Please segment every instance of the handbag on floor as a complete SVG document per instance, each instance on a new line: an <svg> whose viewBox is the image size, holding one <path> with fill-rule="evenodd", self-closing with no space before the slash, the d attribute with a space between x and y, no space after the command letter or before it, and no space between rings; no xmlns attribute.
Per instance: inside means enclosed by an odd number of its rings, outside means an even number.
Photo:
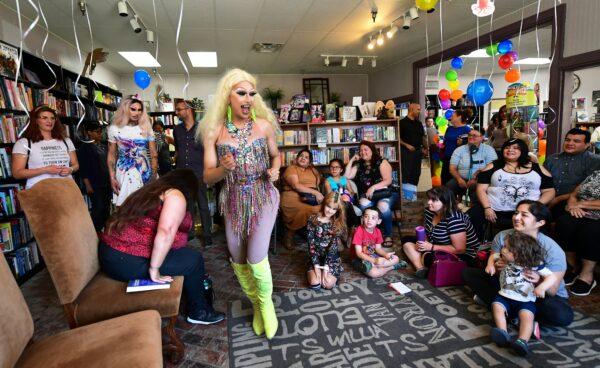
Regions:
<svg viewBox="0 0 600 368"><path fill-rule="evenodd" d="M433 261L429 269L428 280L431 285L435 287L452 286L463 285L464 283L462 277L462 270L467 267L466 262L460 259L454 254L442 251L432 252Z"/></svg>

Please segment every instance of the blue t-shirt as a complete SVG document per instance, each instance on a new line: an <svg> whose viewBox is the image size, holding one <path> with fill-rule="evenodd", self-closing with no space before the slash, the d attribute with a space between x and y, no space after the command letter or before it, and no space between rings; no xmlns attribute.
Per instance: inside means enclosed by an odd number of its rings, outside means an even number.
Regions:
<svg viewBox="0 0 600 368"><path fill-rule="evenodd" d="M478 151L476 153L470 154L470 145L464 145L457 148L455 150L451 157L450 164L452 165L456 165L459 173L463 179L468 180L472 178L475 172L484 168L488 164L497 159L497 155L495 151L490 145L480 144ZM472 157L472 168L471 165L471 155Z"/></svg>
<svg viewBox="0 0 600 368"><path fill-rule="evenodd" d="M553 272L565 272L567 269L566 257L564 252L558 244L551 238L540 232L537 237L538 244L545 250L546 254L544 261L546 267ZM516 230L510 229L499 232L494 238L491 249L496 253L499 253L504 244L504 236L510 234ZM561 280L556 295L564 298L568 298L568 294L565 287L564 280Z"/></svg>
<svg viewBox="0 0 600 368"><path fill-rule="evenodd" d="M465 125L460 127L448 126L448 127L444 136L444 144L445 148L444 155L449 159L452 155L454 151L457 147L457 140L460 136L464 135L466 136L470 131L472 127Z"/></svg>
<svg viewBox="0 0 600 368"><path fill-rule="evenodd" d="M339 182L336 182L330 175L327 179L332 191L339 191L341 187L343 191L346 187L347 183L347 179L345 176L341 176Z"/></svg>

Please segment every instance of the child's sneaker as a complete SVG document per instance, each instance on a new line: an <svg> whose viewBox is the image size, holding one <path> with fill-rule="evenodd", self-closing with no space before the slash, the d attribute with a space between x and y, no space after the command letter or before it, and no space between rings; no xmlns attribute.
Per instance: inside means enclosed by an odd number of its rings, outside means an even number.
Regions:
<svg viewBox="0 0 600 368"><path fill-rule="evenodd" d="M501 347L504 347L508 345L510 341L510 336L507 331L497 327L493 327L490 333L490 337L495 344Z"/></svg>
<svg viewBox="0 0 600 368"><path fill-rule="evenodd" d="M402 260L401 259L398 263L393 266L393 269L396 270L403 269L407 268L408 265L406 261Z"/></svg>
<svg viewBox="0 0 600 368"><path fill-rule="evenodd" d="M514 341L511 345L516 354L522 356L527 356L529 353L528 343L524 340L519 338Z"/></svg>
<svg viewBox="0 0 600 368"><path fill-rule="evenodd" d="M537 340L541 340L541 335L539 323L536 321L534 321L533 330L532 334L535 339Z"/></svg>

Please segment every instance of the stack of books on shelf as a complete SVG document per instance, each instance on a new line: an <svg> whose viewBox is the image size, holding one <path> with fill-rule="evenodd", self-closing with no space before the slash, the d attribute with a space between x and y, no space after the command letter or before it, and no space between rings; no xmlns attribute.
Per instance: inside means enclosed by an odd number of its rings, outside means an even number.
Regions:
<svg viewBox="0 0 600 368"><path fill-rule="evenodd" d="M381 126L367 125L367 126L355 128L315 128L311 130L312 143L337 143L360 142L361 140L376 141L396 141L396 134L395 127L391 126Z"/></svg>
<svg viewBox="0 0 600 368"><path fill-rule="evenodd" d="M308 132L306 131L298 131L288 130L283 132L283 145L296 145L307 144L308 142Z"/></svg>
<svg viewBox="0 0 600 368"><path fill-rule="evenodd" d="M105 93L99 90L95 90L94 93L94 99L95 101L116 107L120 104L121 98L118 96L113 95L109 93Z"/></svg>
<svg viewBox="0 0 600 368"><path fill-rule="evenodd" d="M17 195L18 191L23 189L21 184L13 183L15 184L6 184L0 185L0 218L17 214L21 211L20 205L18 201Z"/></svg>
<svg viewBox="0 0 600 368"><path fill-rule="evenodd" d="M10 159L11 155L12 147L3 147L1 148L0 149L0 178L8 178L12 176L11 164ZM0 191L3 186L0 185Z"/></svg>
<svg viewBox="0 0 600 368"><path fill-rule="evenodd" d="M170 114L163 114L165 115L151 116L150 115L151 121L153 124L156 120L160 120L166 126L178 124L179 123L179 119L174 115Z"/></svg>
<svg viewBox="0 0 600 368"><path fill-rule="evenodd" d="M324 165L328 164L331 159L337 158L342 160L346 163L356 154L358 153L358 146L356 147L340 147L321 149L311 149L313 157L313 164ZM389 161L396 161L396 147L390 146L386 147L377 147L381 156Z"/></svg>
<svg viewBox="0 0 600 368"><path fill-rule="evenodd" d="M9 252L23 247L32 238L32 234L28 224L25 218L21 217L10 220L7 220L0 222L0 248L4 252Z"/></svg>
<svg viewBox="0 0 600 368"><path fill-rule="evenodd" d="M292 149L294 150L278 151L280 152L281 162L282 162L284 166L288 166L295 160L297 155L300 150L301 149Z"/></svg>
<svg viewBox="0 0 600 368"><path fill-rule="evenodd" d="M18 134L24 128L27 123L28 119L26 115L20 115L16 116L11 114L7 114L5 115L0 115L0 143L12 143L16 142Z"/></svg>
<svg viewBox="0 0 600 368"><path fill-rule="evenodd" d="M73 79L67 76L64 81L64 85L65 89L68 93L73 94L77 96L85 98L90 99L90 93L87 86L81 83L84 81L80 78L79 83L75 83L76 79Z"/></svg>
<svg viewBox="0 0 600 368"><path fill-rule="evenodd" d="M23 110L25 109L29 111L33 109L33 107L42 104L46 104L51 106L55 106L58 100L51 92L35 89L32 88L21 83L17 83L13 80L5 78L1 78L0 81L0 108L6 109ZM23 108L21 104L23 104L25 108Z"/></svg>
<svg viewBox="0 0 600 368"><path fill-rule="evenodd" d="M22 247L15 250L14 253L6 255L6 259L12 271L16 277L20 277L24 275L31 270L40 263L40 258L38 248L36 242L32 242Z"/></svg>

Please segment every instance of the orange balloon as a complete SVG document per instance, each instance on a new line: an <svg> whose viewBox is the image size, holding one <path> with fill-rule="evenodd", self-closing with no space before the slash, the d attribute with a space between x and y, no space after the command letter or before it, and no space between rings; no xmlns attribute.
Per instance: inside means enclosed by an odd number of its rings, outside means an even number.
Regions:
<svg viewBox="0 0 600 368"><path fill-rule="evenodd" d="M457 100L461 99L463 95L463 91L459 89L456 89L452 91L450 97L453 100Z"/></svg>
<svg viewBox="0 0 600 368"><path fill-rule="evenodd" d="M505 72L505 80L510 83L514 83L518 81L521 77L521 74L518 69L511 69Z"/></svg>
<svg viewBox="0 0 600 368"><path fill-rule="evenodd" d="M437 187L441 186L441 178L438 176L434 176L430 179L432 179L432 185L433 187Z"/></svg>
<svg viewBox="0 0 600 368"><path fill-rule="evenodd" d="M538 156L545 156L546 154L546 149L547 141L544 139L540 140L539 139Z"/></svg>

